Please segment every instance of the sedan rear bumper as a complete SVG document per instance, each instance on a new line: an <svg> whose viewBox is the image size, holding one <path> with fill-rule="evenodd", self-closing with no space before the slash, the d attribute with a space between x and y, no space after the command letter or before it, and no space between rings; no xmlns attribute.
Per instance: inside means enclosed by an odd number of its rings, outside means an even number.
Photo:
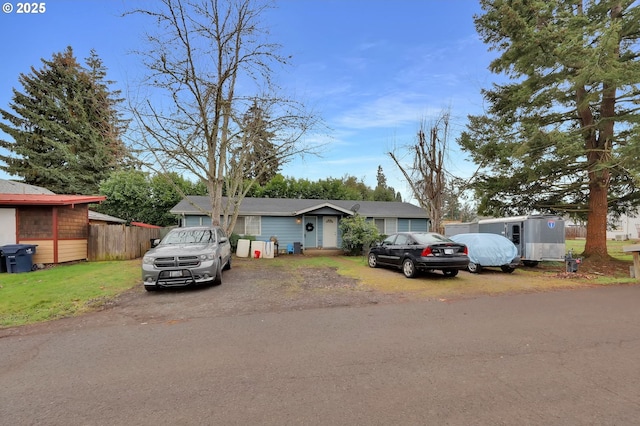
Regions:
<svg viewBox="0 0 640 426"><path fill-rule="evenodd" d="M414 262L416 267L421 270L438 269L455 269L462 270L466 269L469 263L469 260L467 256L446 257L435 257L420 257L415 259Z"/></svg>

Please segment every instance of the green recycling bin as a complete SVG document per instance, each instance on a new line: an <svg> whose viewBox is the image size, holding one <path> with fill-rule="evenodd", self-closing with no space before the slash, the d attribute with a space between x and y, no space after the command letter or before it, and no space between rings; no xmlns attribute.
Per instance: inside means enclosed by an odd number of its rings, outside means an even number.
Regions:
<svg viewBox="0 0 640 426"><path fill-rule="evenodd" d="M0 251L2 252L2 259L6 268L6 272L11 273L29 272L33 270L33 254L35 254L37 245L29 244L12 244L0 247Z"/></svg>

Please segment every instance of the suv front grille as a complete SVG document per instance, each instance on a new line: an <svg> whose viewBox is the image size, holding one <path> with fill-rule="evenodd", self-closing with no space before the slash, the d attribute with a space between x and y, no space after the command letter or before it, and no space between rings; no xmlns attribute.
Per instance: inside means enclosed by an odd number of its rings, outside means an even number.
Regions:
<svg viewBox="0 0 640 426"><path fill-rule="evenodd" d="M199 265L200 263L198 256L179 256L177 257L161 257L155 259L154 266L161 268L167 268L190 267L194 267Z"/></svg>

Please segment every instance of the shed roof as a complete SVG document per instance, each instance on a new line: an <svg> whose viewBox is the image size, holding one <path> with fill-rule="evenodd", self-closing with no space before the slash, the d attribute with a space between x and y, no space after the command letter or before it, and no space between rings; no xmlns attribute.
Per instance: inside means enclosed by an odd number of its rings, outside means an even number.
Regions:
<svg viewBox="0 0 640 426"><path fill-rule="evenodd" d="M63 205L87 204L94 203L99 203L107 199L105 196L70 195L44 194L12 194L0 193L0 205L44 205L48 206Z"/></svg>
<svg viewBox="0 0 640 426"><path fill-rule="evenodd" d="M365 201L343 200L297 199L275 198L244 198L240 205L240 215L279 216L295 216L326 207L333 207L336 211L346 214L359 214L366 217L381 218L386 217L409 218L427 218L425 211L421 208L410 203L400 202ZM181 215L203 215L211 212L209 196L188 196L170 210L171 213ZM227 198L223 198L223 204L227 202Z"/></svg>

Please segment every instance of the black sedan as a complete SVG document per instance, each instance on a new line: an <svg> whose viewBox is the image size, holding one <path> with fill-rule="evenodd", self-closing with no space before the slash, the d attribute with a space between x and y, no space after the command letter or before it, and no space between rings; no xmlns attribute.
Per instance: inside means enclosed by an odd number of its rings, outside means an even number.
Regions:
<svg viewBox="0 0 640 426"><path fill-rule="evenodd" d="M423 232L399 232L389 236L381 243L371 248L368 255L368 263L370 267L387 266L401 269L407 278L414 278L418 271L441 270L445 276L453 277L457 275L459 270L467 268L469 262L467 245L455 242L437 233Z"/></svg>

